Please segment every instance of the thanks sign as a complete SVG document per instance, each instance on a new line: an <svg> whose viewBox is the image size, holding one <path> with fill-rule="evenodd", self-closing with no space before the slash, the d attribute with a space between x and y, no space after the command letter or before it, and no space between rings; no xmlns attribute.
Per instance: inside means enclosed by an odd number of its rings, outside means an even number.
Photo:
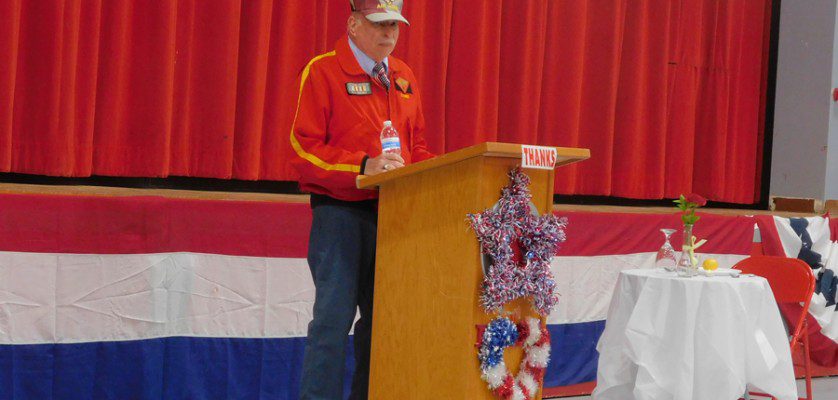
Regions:
<svg viewBox="0 0 838 400"><path fill-rule="evenodd" d="M552 147L522 145L522 168L549 169L553 169L557 160L557 152L556 148Z"/></svg>

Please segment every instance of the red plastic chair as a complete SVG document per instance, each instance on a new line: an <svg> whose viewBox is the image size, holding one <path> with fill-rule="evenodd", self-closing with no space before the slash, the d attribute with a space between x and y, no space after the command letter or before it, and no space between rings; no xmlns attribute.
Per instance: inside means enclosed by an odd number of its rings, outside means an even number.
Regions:
<svg viewBox="0 0 838 400"><path fill-rule="evenodd" d="M811 380L812 376L809 353L809 345L807 317L809 308L815 285L815 277L810 266L801 260L794 258L771 256L752 256L737 263L733 268L752 274L766 278L772 290L778 304L789 303L802 304L802 311L796 321L790 320L788 315L784 314L789 327L792 327L790 341L790 345L792 354L802 345L805 372L806 388L806 397L799 399L812 400ZM773 397L767 394L759 393L749 393L753 395Z"/></svg>

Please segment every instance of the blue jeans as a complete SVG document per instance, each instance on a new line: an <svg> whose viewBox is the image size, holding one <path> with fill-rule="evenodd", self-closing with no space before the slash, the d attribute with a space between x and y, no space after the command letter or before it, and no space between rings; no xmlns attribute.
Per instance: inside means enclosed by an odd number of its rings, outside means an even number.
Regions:
<svg viewBox="0 0 838 400"><path fill-rule="evenodd" d="M356 306L360 311L360 319L355 323L354 338L355 368L350 399L367 399L369 376L369 360L372 318L375 252L376 240L377 214L373 209L364 209L338 205L319 205L313 208L313 218L308 251L308 261L316 289L313 318L309 325L303 365L303 374L300 390L300 400L342 400L346 341L356 314Z"/></svg>

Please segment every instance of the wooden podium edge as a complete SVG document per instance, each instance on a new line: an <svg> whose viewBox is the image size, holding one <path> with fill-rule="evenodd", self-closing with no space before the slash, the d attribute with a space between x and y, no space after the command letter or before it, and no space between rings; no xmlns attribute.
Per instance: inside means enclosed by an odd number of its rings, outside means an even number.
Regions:
<svg viewBox="0 0 838 400"><path fill-rule="evenodd" d="M478 156L487 156L517 158L521 158L521 144L490 142L484 142L411 165L391 171L371 176L360 175L356 179L356 186L360 189L373 189L388 181L411 175ZM590 158L590 150L581 148L556 147L558 155L556 167L578 162Z"/></svg>

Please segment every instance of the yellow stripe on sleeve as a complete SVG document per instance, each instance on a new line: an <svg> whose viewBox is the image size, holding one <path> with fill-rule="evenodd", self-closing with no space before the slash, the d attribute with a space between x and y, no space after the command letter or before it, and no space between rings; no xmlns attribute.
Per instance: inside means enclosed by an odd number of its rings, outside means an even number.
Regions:
<svg viewBox="0 0 838 400"><path fill-rule="evenodd" d="M351 172L356 173L360 173L360 165L344 164L330 164L313 154L306 152L302 147L294 134L294 130L299 112L301 98L304 85L310 73L311 66L317 61L323 58L328 57L335 56L335 51L320 55L312 59L306 66L302 73L298 98L297 107L295 113L294 122L291 128L290 141L293 148L298 156L310 162L316 166L325 170Z"/></svg>

